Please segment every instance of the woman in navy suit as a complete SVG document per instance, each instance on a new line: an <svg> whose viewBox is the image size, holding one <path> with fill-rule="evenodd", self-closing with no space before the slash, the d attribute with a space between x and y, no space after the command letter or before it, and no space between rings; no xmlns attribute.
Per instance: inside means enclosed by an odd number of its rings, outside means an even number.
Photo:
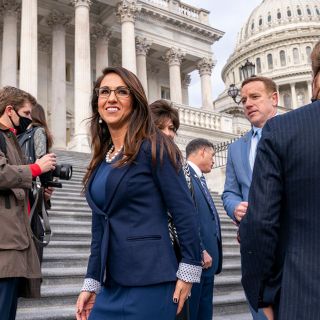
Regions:
<svg viewBox="0 0 320 320"><path fill-rule="evenodd" d="M180 311L191 290L192 282L199 282L201 274L201 261L199 231L196 213L187 184L181 169L181 154L172 140L161 133L154 125L142 85L135 75L122 67L111 67L103 70L103 74L96 82L92 97L92 114L90 129L92 138L93 156L84 179L87 200L92 210L92 233L91 252L85 281L77 302L77 320L89 319L94 320L106 319L111 320L174 320L176 313ZM182 258L178 265L169 236L167 220L167 210L172 214L180 242Z"/></svg>

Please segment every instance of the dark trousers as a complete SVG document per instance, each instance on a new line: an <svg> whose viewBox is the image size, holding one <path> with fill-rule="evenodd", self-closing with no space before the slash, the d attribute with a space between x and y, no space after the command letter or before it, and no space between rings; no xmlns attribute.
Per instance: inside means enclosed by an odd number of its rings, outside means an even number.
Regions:
<svg viewBox="0 0 320 320"><path fill-rule="evenodd" d="M1 278L0 281L0 314L1 320L14 320L16 316L17 305L18 297L18 290L20 278Z"/></svg>
<svg viewBox="0 0 320 320"><path fill-rule="evenodd" d="M192 288L190 300L190 320L212 320L213 314L213 297L214 277L201 277L201 283L194 283Z"/></svg>

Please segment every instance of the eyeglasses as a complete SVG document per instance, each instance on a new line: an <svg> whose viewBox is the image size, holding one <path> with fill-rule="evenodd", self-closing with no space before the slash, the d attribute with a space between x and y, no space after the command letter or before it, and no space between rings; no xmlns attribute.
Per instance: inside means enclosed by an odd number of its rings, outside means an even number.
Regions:
<svg viewBox="0 0 320 320"><path fill-rule="evenodd" d="M130 93L130 92L129 88L123 87L118 87L115 89L113 89L113 90L108 87L101 87L99 88L95 88L95 91L98 97L104 98L108 98L111 94L111 92L114 92L117 98L125 98L129 97Z"/></svg>

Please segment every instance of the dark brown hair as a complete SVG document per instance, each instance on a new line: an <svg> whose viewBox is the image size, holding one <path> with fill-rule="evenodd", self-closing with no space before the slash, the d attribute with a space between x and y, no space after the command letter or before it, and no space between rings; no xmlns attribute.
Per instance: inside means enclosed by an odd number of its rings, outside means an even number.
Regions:
<svg viewBox="0 0 320 320"><path fill-rule="evenodd" d="M45 112L43 108L40 104L36 104L32 109L31 111L32 125L35 127L43 127L45 131L47 139L47 147L49 151L53 144L53 140L51 132L49 130L46 119Z"/></svg>
<svg viewBox="0 0 320 320"><path fill-rule="evenodd" d="M150 104L150 108L152 112L152 117L154 121L156 126L159 128L164 125L168 118L172 121L174 128L174 130L176 133L180 125L179 116L178 110L174 108L172 104L166 100L159 99L161 100L157 100Z"/></svg>
<svg viewBox="0 0 320 320"><path fill-rule="evenodd" d="M320 41L316 43L312 51L311 56L311 61L313 76L315 77L320 71Z"/></svg>
<svg viewBox="0 0 320 320"><path fill-rule="evenodd" d="M91 99L92 115L90 119L90 123L91 143L93 151L92 159L89 165L83 181L85 188L91 175L95 169L104 158L112 142L110 133L108 127L105 122L99 123L100 117L98 111L98 97L95 89L100 87L100 85L105 76L111 73L114 73L121 77L121 78L129 89L132 97L132 102L133 110L129 119L128 129L124 141L124 157L113 165L117 167L131 164L138 155L143 140L148 139L151 143L152 164L156 164L156 160L157 146L159 149L160 159L162 159L164 147L165 148L172 163L178 170L181 160L179 150L172 140L159 132L152 120L150 111L145 93L141 83L133 73L122 67L108 67L103 70L101 75L97 80L94 86Z"/></svg>
<svg viewBox="0 0 320 320"><path fill-rule="evenodd" d="M273 94L271 93L277 92L277 86L275 82L270 78L261 76L253 76L248 78L242 82L241 89L246 85L249 83L259 81L263 83L265 87L267 92Z"/></svg>
<svg viewBox="0 0 320 320"><path fill-rule="evenodd" d="M32 106L35 106L37 102L35 98L30 94L27 92L17 88L15 87L7 86L1 89L0 90L0 116L2 116L7 106L11 105L17 113L22 107L23 107L25 102L29 102Z"/></svg>

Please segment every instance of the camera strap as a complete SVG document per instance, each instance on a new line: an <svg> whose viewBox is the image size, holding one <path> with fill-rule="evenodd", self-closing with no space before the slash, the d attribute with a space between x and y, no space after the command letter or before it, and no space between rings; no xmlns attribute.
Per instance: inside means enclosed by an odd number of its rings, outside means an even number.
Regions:
<svg viewBox="0 0 320 320"><path fill-rule="evenodd" d="M30 223L35 215L37 215L40 217L35 217L41 219L43 223L43 235L39 235L35 234L31 227L31 229L33 238L38 245L42 247L44 247L48 245L50 241L51 237L51 229L48 214L45 205L44 192L44 188L42 187L35 187L37 188L36 193L35 200L30 212Z"/></svg>

